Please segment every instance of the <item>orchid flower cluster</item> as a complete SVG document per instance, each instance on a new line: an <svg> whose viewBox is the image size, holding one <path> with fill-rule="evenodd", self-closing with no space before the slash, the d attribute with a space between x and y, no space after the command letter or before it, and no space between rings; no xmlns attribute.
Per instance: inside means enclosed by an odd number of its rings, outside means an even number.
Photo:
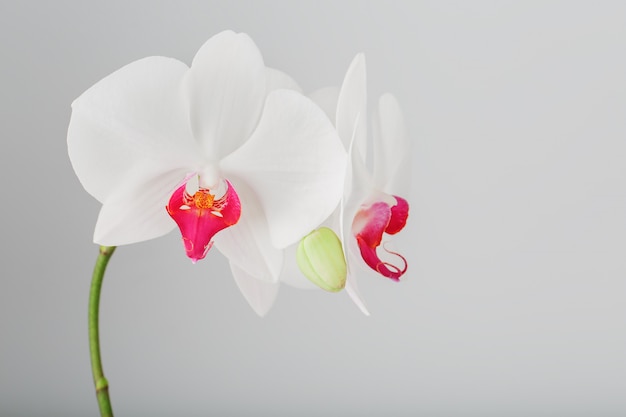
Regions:
<svg viewBox="0 0 626 417"><path fill-rule="evenodd" d="M294 80L279 70L266 67L260 52L248 35L225 31L210 38L196 54L190 66L172 58L150 57L130 63L95 84L74 101L67 139L70 159L81 184L102 206L95 228L94 243L114 247L160 237L179 227L186 254L194 263L203 259L213 245L227 257L236 283L257 314L264 315L274 302L280 281L299 287L316 286L333 292L344 288L363 311L367 312L357 289L355 268L361 266L396 281L407 271L406 259L388 246L388 237L404 229L408 215L407 191L408 143L398 102L389 94L381 96L372 125L371 145L368 141L365 58L359 53L351 64L340 88L329 87L305 96Z"/></svg>

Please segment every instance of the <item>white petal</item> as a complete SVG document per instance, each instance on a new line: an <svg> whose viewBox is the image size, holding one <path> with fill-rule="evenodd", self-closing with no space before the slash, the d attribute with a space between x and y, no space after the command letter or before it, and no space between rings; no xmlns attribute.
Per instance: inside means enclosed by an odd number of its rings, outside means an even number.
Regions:
<svg viewBox="0 0 626 417"><path fill-rule="evenodd" d="M274 247L271 242L266 219L254 193L239 179L231 176L229 179L238 195L241 203L241 216L238 223L218 233L214 239L215 245L222 254L228 258L230 262L238 267L248 274L265 281L272 282L277 282L282 268L283 256L282 251Z"/></svg>
<svg viewBox="0 0 626 417"><path fill-rule="evenodd" d="M331 214L337 205L342 194L346 160L346 154L334 128L326 116L312 101L297 93L289 90L276 90L268 96L262 117L256 130L248 142L220 163L227 178L230 172L245 181L256 194L267 218L272 241L276 247L283 248L297 241L312 230Z"/></svg>
<svg viewBox="0 0 626 417"><path fill-rule="evenodd" d="M373 147L374 151L374 178L379 189L387 193L403 196L407 195L409 191L410 167L409 163L411 154L410 143L407 135L402 112L398 103L394 96L390 94L386 94L380 97L377 114L374 118Z"/></svg>
<svg viewBox="0 0 626 417"><path fill-rule="evenodd" d="M175 223L168 214L165 207L172 193L185 177L186 171L182 169L165 171L158 167L142 165L131 171L120 185L113 190L104 202L98 218L94 234L94 242L101 245L114 246L139 242L162 236L176 227Z"/></svg>
<svg viewBox="0 0 626 417"><path fill-rule="evenodd" d="M355 56L346 74L338 97L336 123L337 130L347 150L354 133L355 136L355 146L356 150L365 162L367 150L367 102L366 69L365 58L362 53Z"/></svg>
<svg viewBox="0 0 626 417"><path fill-rule="evenodd" d="M192 165L198 153L190 130L181 88L182 79L188 68L185 64L173 59L161 57L150 57L132 63L111 74L94 85L74 101L67 139L69 156L77 176L87 191L100 201L104 201L115 187L125 180L127 174L138 163L148 160L157 161L166 167L175 167L184 163Z"/></svg>
<svg viewBox="0 0 626 417"><path fill-rule="evenodd" d="M200 142L210 158L217 160L238 148L251 134L260 116L266 93L266 74L262 56L253 41L245 34L236 34L231 31L224 31L210 38L200 49L195 56L190 69L185 77L184 82L190 105L189 111L192 129L196 138Z"/></svg>
<svg viewBox="0 0 626 417"><path fill-rule="evenodd" d="M326 114L333 125L335 125L336 121L337 103L339 95L339 88L334 86L332 87L327 87L319 89L310 94L309 96Z"/></svg>
<svg viewBox="0 0 626 417"><path fill-rule="evenodd" d="M276 69L266 67L266 90L268 93L274 90L279 89L288 89L296 91L301 93L302 89L293 78L283 72Z"/></svg>
<svg viewBox="0 0 626 417"><path fill-rule="evenodd" d="M253 276L247 273L236 265L231 262L230 265L235 281L245 298L256 313L261 317L265 316L272 306L277 296L279 288L279 283L273 283L257 279Z"/></svg>

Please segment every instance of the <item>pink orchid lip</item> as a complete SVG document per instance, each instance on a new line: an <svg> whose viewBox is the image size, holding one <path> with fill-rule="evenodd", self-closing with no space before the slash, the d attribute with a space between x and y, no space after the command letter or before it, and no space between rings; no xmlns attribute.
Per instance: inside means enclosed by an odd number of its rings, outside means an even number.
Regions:
<svg viewBox="0 0 626 417"><path fill-rule="evenodd" d="M353 231L359 247L362 258L368 266L385 277L398 281L403 274L407 271L408 265L405 258L400 254L386 249L383 243L383 249L387 252L397 256L402 260L403 266L399 267L388 262L381 261L377 253L377 248L381 245L383 233L391 234L392 235L398 233L405 227L408 216L409 206L406 200L397 196L393 196L396 200L397 205L389 206L386 202L378 201L367 207L362 207L357 213L353 222ZM354 229L359 227L359 231Z"/></svg>
<svg viewBox="0 0 626 417"><path fill-rule="evenodd" d="M195 263L205 257L208 251L213 245L212 238L218 232L237 223L241 214L241 206L239 198L231 183L226 180L227 190L222 197L215 199L215 195L211 193L209 189L201 188L192 195L186 190L186 181L174 191L166 208L168 213L177 224L181 232L184 246L188 257Z"/></svg>

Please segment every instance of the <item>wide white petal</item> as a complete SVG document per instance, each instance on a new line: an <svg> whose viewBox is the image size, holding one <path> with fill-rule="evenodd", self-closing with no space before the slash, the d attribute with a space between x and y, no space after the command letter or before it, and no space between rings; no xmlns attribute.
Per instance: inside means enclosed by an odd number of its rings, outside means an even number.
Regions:
<svg viewBox="0 0 626 417"><path fill-rule="evenodd" d="M331 214L337 205L342 194L346 160L346 154L334 128L323 112L309 99L291 90L276 90L268 96L262 117L257 128L248 142L221 162L221 168L228 179L230 173L239 177L255 192L267 218L271 239L276 247L283 248L297 241L312 230Z"/></svg>
<svg viewBox="0 0 626 417"><path fill-rule="evenodd" d="M367 100L366 67L364 54L361 53L356 55L348 69L339 94L337 105L336 128L347 150L350 144L354 134L355 147L356 151L365 161L367 156Z"/></svg>
<svg viewBox="0 0 626 417"><path fill-rule="evenodd" d="M230 265L233 276L237 285L245 298L256 313L261 317L265 316L272 306L277 296L279 289L279 283L260 280L251 275L231 262Z"/></svg>
<svg viewBox="0 0 626 417"><path fill-rule="evenodd" d="M268 93L275 90L280 89L288 89L296 91L301 93L302 90L295 80L285 73L279 70L272 68L266 67L266 89Z"/></svg>
<svg viewBox="0 0 626 417"><path fill-rule="evenodd" d="M200 49L195 56L190 69L184 79L185 88L189 99L189 113L192 129L196 138L200 142L210 158L216 161L236 149L248 139L259 119L266 93L266 71L260 52L252 40L244 33L237 34L231 31L224 31L210 38Z"/></svg>
<svg viewBox="0 0 626 417"><path fill-rule="evenodd" d="M403 196L407 195L409 191L411 144L408 138L402 112L398 102L392 94L385 94L379 98L379 105L374 120L373 147L374 177L377 187L386 193Z"/></svg>
<svg viewBox="0 0 626 417"><path fill-rule="evenodd" d="M339 88L335 86L325 87L317 90L308 95L326 114L333 125L336 125L336 121L337 103L339 95Z"/></svg>
<svg viewBox="0 0 626 417"><path fill-rule="evenodd" d="M103 203L94 232L94 242L101 245L115 246L139 242L162 236L176 227L175 222L171 219L166 210L166 206L171 194L184 178L186 173L185 169L164 170L159 166L148 166L144 164L137 166L129 172L123 182L114 189Z"/></svg>
<svg viewBox="0 0 626 417"><path fill-rule="evenodd" d="M149 57L132 63L111 74L94 85L74 101L67 139L69 156L74 169L81 183L88 192L101 202L123 181L136 164L149 160L157 161L165 167L174 167L183 164L193 165L198 153L190 130L181 87L182 79L188 68L185 64L174 59L159 57Z"/></svg>
<svg viewBox="0 0 626 417"><path fill-rule="evenodd" d="M265 281L272 282L277 282L282 268L283 258L282 250L276 248L272 245L266 220L262 209L253 191L247 187L245 183L236 177L230 176L229 179L238 195L241 203L241 216L238 223L220 232L214 237L215 245L220 252L228 258L230 262L238 267L248 274Z"/></svg>

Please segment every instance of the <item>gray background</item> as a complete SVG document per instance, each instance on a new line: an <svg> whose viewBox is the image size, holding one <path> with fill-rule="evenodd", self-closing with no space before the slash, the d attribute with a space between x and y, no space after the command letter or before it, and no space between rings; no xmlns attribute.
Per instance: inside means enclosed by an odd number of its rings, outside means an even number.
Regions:
<svg viewBox="0 0 626 417"><path fill-rule="evenodd" d="M216 250L195 267L186 259L177 234L117 249L105 280L101 316L102 349L115 412L120 416L384 416L625 416L626 286L626 143L626 8L623 2L484 2L233 1L225 2L53 2L3 1L0 6L2 164L2 252L0 291L0 416L97 416L88 357L86 310L90 276L97 249L90 241L100 205L81 188L68 161L65 139L72 100L101 78L129 62L150 55L172 56L189 63L200 44L226 27L251 34L269 65L290 73L308 91L340 82L354 54L366 52L371 102L386 90L395 94L404 107L414 146L410 222L398 244L411 263L404 283L368 277L360 283L373 316L365 318L343 293L338 295L283 287L273 310L262 320L249 308L230 277L225 260Z"/></svg>

